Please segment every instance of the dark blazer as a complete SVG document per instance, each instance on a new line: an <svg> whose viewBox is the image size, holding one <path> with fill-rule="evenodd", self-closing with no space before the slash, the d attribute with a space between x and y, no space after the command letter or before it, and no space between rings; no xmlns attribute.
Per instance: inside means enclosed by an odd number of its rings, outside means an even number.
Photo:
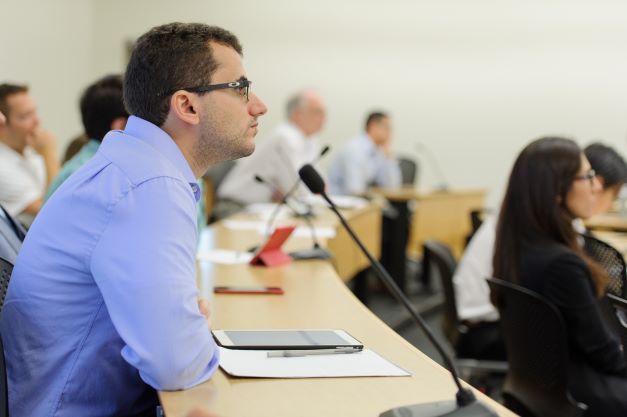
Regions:
<svg viewBox="0 0 627 417"><path fill-rule="evenodd" d="M589 409L584 416L623 417L627 416L627 381L626 366L619 341L611 332L602 318L598 305L589 268L580 257L566 246L553 242L539 242L533 245L529 245L522 255L519 270L518 280L521 285L534 291L545 297L559 309L563 317L569 341L570 369L569 380L571 392L576 399L587 404Z"/></svg>
<svg viewBox="0 0 627 417"><path fill-rule="evenodd" d="M22 226L17 222L0 206L1 213L0 214L0 257L14 264L23 240L25 236L25 232Z"/></svg>

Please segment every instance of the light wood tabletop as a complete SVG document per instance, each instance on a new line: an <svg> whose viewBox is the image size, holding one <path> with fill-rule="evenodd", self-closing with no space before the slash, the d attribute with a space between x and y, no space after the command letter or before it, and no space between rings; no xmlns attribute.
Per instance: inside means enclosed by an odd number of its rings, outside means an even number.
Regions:
<svg viewBox="0 0 627 417"><path fill-rule="evenodd" d="M448 372L411 345L381 321L353 296L328 261L300 261L276 268L250 267L246 265L205 265L199 275L199 286L216 285L255 285L282 286L285 295L244 295L218 294L212 297L212 327L216 329L336 328L346 330L366 346L411 373L410 377L382 377L295 379L253 379L229 377L219 369L212 379L189 390L159 393L167 417L184 417L193 409L199 407L212 411L223 417L332 416L376 416L389 408L410 404L454 399L455 387ZM218 248L242 249L249 245L251 236L238 238L239 233L217 224L210 229L211 239L205 239L205 244ZM483 400L488 402L503 416L514 416L511 412L479 393ZM299 246L298 241L293 241L292 246Z"/></svg>

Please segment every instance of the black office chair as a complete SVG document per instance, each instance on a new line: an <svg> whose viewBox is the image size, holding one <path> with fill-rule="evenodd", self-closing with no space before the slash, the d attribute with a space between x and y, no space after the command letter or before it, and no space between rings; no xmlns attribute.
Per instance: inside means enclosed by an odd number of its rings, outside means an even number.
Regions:
<svg viewBox="0 0 627 417"><path fill-rule="evenodd" d="M5 417L9 416L8 407L7 374L1 335L0 336L0 417ZM2 308L8 287L13 268L13 265L8 261L3 258L0 258L0 310Z"/></svg>
<svg viewBox="0 0 627 417"><path fill-rule="evenodd" d="M222 183L229 173L234 167L237 162L229 160L217 164L211 167L204 175L205 183L206 203L207 209L210 213L208 222L212 223L216 221L229 216L243 209L244 205L228 200L222 200L217 198L218 191Z"/></svg>
<svg viewBox="0 0 627 417"><path fill-rule="evenodd" d="M401 173L402 181L402 185L414 185L417 180L418 166L416 160L400 157L402 158L398 158L398 161Z"/></svg>
<svg viewBox="0 0 627 417"><path fill-rule="evenodd" d="M584 252L604 268L608 275L609 281L607 289L608 293L624 298L626 295L627 270L624 258L618 250L605 242L587 234L583 234L584 244Z"/></svg>
<svg viewBox="0 0 627 417"><path fill-rule="evenodd" d="M1 312L8 288L9 283L10 279L13 269L13 264L5 259L0 257L0 312Z"/></svg>
<svg viewBox="0 0 627 417"><path fill-rule="evenodd" d="M612 294L606 294L605 297L612 307L616 318L616 322L618 326L618 334L620 338L623 348L623 354L627 363L627 300Z"/></svg>
<svg viewBox="0 0 627 417"><path fill-rule="evenodd" d="M456 299L453 281L453 277L456 267L456 262L450 248L438 241L430 240L424 242L423 251L425 262L423 269L430 275L434 272L433 267L437 268L444 294L444 315L442 325L443 332L456 352L455 364L464 374L464 378L473 378L475 373L489 373L504 374L507 370L507 362L478 359L464 354L458 350L460 339L469 330L459 318L456 305Z"/></svg>
<svg viewBox="0 0 627 417"><path fill-rule="evenodd" d="M508 357L509 367L504 387L504 397L506 406L522 416L547 417L575 417L582 416L588 406L573 399L568 390L568 374L569 362L568 341L565 327L560 311L544 298L532 291L514 284L491 277L488 282L495 302L499 311Z"/></svg>
<svg viewBox="0 0 627 417"><path fill-rule="evenodd" d="M483 223L485 216L490 213L490 209L482 208L480 209L474 209L470 211L470 217L471 229L470 233L466 236L465 241L465 246L469 246L468 245L473 237L479 229Z"/></svg>

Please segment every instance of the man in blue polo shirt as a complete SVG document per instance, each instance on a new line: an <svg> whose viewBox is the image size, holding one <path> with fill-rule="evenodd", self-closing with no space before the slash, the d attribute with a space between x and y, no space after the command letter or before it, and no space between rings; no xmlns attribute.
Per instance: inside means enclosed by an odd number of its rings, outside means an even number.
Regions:
<svg viewBox="0 0 627 417"><path fill-rule="evenodd" d="M253 152L258 118L266 112L266 106L251 92L241 58L242 48L234 35L222 29L201 24L174 23L153 28L138 40L125 73L124 98L130 117L124 131L110 132L95 155L53 194L33 224L18 256L0 321L8 370L10 415L65 416L141 416L154 414L157 390L175 390L188 388L209 379L218 366L218 352L210 333L206 313L199 308L195 277L196 220L195 207L200 195L197 179L215 162L247 156Z"/></svg>

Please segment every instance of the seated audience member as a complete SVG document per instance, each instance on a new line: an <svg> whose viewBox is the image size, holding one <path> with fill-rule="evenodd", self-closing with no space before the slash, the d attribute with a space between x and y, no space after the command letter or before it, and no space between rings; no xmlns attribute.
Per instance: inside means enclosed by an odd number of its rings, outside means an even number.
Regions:
<svg viewBox="0 0 627 417"><path fill-rule="evenodd" d="M21 243L25 236L25 232L19 223L9 215L9 214L0 204L0 258L14 264L21 245ZM4 125L5 121L4 115L0 111L0 126Z"/></svg>
<svg viewBox="0 0 627 417"><path fill-rule="evenodd" d="M123 81L121 75L108 75L95 82L86 89L80 100L81 119L87 136L89 140L71 159L64 164L59 173L53 180L46 193L45 200L49 198L66 179L95 155L105 135L112 130L122 130L126 124L128 114L124 106L122 89Z"/></svg>
<svg viewBox="0 0 627 417"><path fill-rule="evenodd" d="M402 181L400 168L396 159L392 154L391 120L387 114L380 112L374 112L367 117L364 133L348 142L332 162L329 172L329 179L330 193L338 195L356 195L365 193L369 187L374 185L382 187L399 187Z"/></svg>
<svg viewBox="0 0 627 417"><path fill-rule="evenodd" d="M601 186L586 156L572 140L558 138L542 138L531 143L520 153L513 167L497 224L494 260L494 276L523 286L543 296L559 310L564 320L569 346L569 390L575 399L588 405L586 416L622 417L627 415L627 378L625 362L619 341L613 336L603 320L596 299L604 295L608 278L602 267L586 256L578 241L578 236L572 225L574 218L586 219L594 213L596 198Z"/></svg>
<svg viewBox="0 0 627 417"><path fill-rule="evenodd" d="M224 179L218 191L218 199L235 202L241 206L254 203L278 202L298 179L298 171L302 166L315 160L321 152L321 146L316 134L322 129L325 119L325 105L319 94L311 90L306 90L294 95L287 103L287 121L275 128L268 137L258 140L258 148L252 156L239 160ZM307 188L302 183L295 195L309 195ZM262 178L268 183L262 184L255 180L255 175Z"/></svg>
<svg viewBox="0 0 627 417"><path fill-rule="evenodd" d="M490 290L484 278L492 276L492 263L494 252L494 242L496 231L496 216L488 216L471 240L458 265L453 279L455 287L457 307L460 319L468 323L468 330L460 339L456 348L459 355L487 359L504 359L505 352L498 322L498 313L490 301ZM602 213L608 210L616 198L619 191L627 179L627 165L622 157L611 147L598 143L593 143L585 148L584 152L590 163L602 188L595 196L594 214ZM584 232L583 224L577 220L572 224L577 232Z"/></svg>
<svg viewBox="0 0 627 417"><path fill-rule="evenodd" d="M0 202L10 214L26 224L30 224L41 207L45 190L59 170L56 139L48 132L41 128L36 106L26 86L7 84L0 84L0 110L4 113L6 121L0 128Z"/></svg>
<svg viewBox="0 0 627 417"><path fill-rule="evenodd" d="M62 165L69 161L71 159L88 143L89 139L85 133L81 133L70 140L70 141L66 147L64 155L62 161Z"/></svg>
<svg viewBox="0 0 627 417"><path fill-rule="evenodd" d="M253 153L257 119L267 111L265 105L250 91L242 61L242 49L236 37L226 30L202 24L173 23L153 28L137 40L124 77L124 100L131 115L124 130L109 133L95 155L60 187L39 213L18 256L2 312L0 326L6 356L10 416L153 416L157 400L156 390L176 390L189 388L209 379L218 367L218 352L208 324L208 313L197 296L195 258L197 235L195 213L200 194L197 179L213 164Z"/></svg>

